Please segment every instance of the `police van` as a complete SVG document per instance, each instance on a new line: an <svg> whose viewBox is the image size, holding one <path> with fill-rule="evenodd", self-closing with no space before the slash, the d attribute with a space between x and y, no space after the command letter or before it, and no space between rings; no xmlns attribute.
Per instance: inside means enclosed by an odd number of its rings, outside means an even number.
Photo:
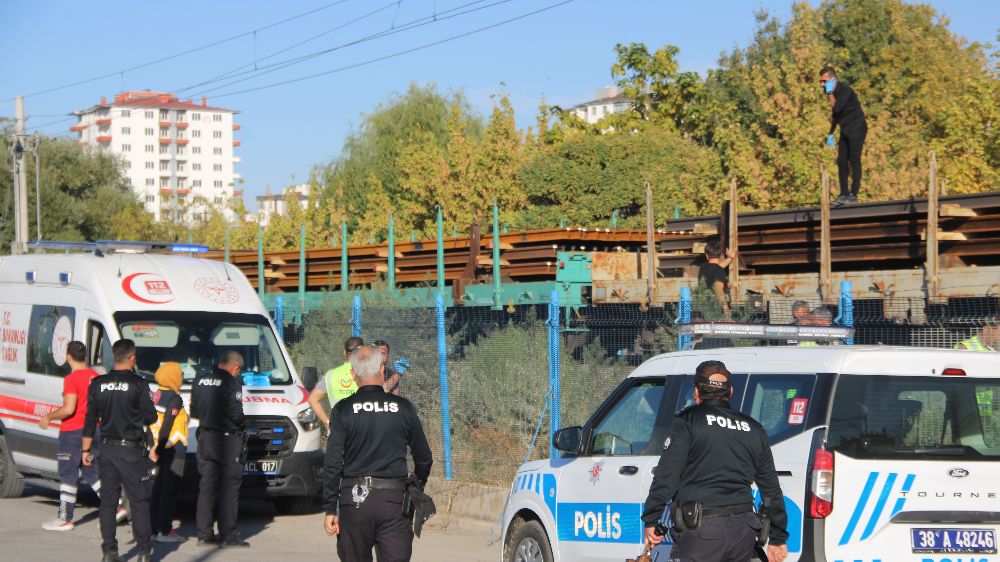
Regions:
<svg viewBox="0 0 1000 562"><path fill-rule="evenodd" d="M582 427L561 428L552 439L561 457L530 462L519 467L503 516L503 562L622 561L639 553L643 545L642 507L675 413L693 403L693 373L704 360L723 360L734 375L732 406L759 421L768 433L788 513L788 560L804 562L996 562L1000 515L1000 353L949 350L842 346L798 347L794 346L683 351L657 356L643 363L620 384Z"/></svg>
<svg viewBox="0 0 1000 562"><path fill-rule="evenodd" d="M190 408L190 385L199 374L211 372L224 351L236 350L244 357L242 397L247 420L248 452L243 481L244 494L270 496L281 511L296 512L307 510L317 492L322 460L319 425L307 402L307 395L269 316L245 276L237 268L226 263L161 252L198 252L206 250L203 246L150 244L126 242L42 243L37 246L73 253L0 256L0 498L20 495L25 478L58 481L56 457L58 421L44 431L38 427L39 418L61 406L63 379L70 371L66 358L66 344L73 339L86 343L90 362L99 372L112 369L111 344L122 337L134 340L137 347L137 371L156 389L153 375L162 362L178 361L183 372L182 392L186 407ZM195 477L196 424L194 419L188 443L187 479Z"/></svg>

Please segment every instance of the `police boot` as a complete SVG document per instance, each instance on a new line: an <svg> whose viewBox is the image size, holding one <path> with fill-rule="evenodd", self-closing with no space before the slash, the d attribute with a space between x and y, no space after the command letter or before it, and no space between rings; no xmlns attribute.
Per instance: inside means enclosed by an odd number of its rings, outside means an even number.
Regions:
<svg viewBox="0 0 1000 562"><path fill-rule="evenodd" d="M102 562L123 562L119 556L117 551L109 551L104 553L102 558Z"/></svg>
<svg viewBox="0 0 1000 562"><path fill-rule="evenodd" d="M140 553L137 558L135 562L150 562L152 561L152 557L151 553L147 552L148 553Z"/></svg>

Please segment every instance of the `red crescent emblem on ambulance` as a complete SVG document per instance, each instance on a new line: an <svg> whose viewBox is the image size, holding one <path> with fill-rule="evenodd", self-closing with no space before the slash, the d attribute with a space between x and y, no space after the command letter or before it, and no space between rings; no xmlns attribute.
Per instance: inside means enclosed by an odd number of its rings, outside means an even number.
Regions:
<svg viewBox="0 0 1000 562"><path fill-rule="evenodd" d="M144 272L140 272L125 277L122 282L122 289L129 297L139 302L147 304L165 304L174 300L174 296L167 280L158 274Z"/></svg>
<svg viewBox="0 0 1000 562"><path fill-rule="evenodd" d="M307 402L309 397L309 393L304 386L298 385L297 388L302 392L303 396L301 400L298 404L299 405L300 405Z"/></svg>

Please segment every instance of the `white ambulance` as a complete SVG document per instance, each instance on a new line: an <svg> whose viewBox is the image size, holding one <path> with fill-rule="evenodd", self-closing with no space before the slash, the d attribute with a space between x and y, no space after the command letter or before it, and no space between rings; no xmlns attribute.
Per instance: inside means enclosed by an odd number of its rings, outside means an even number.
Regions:
<svg viewBox="0 0 1000 562"><path fill-rule="evenodd" d="M998 562L997 535L1000 530L1000 353L906 348L826 346L818 347L768 347L676 352L651 358L636 369L595 412L584 426L560 429L553 440L563 457L522 464L514 481L503 519L503 562L551 562L622 561L641 552L643 538L642 507L675 412L692 404L693 372L705 360L723 360L734 375L733 407L760 421L769 435L788 514L788 560L803 562Z"/></svg>
<svg viewBox="0 0 1000 562"><path fill-rule="evenodd" d="M77 250L73 253L0 256L0 498L20 495L25 479L58 480L56 458L58 422L45 431L38 427L39 418L62 404L63 377L69 373L65 345L73 339L86 342L91 364L99 370L112 368L111 343L123 337L137 342L137 371L151 381L160 364L171 360L180 363L184 376L182 391L187 408L190 404L190 384L198 374L211 371L224 351L235 350L244 356L243 397L249 440L243 483L243 494L270 496L281 511L296 512L307 510L318 490L322 458L319 426L307 402L307 395L269 316L245 276L234 266L221 262L153 251L203 251L204 247L115 242L41 244L45 249ZM187 484L195 477L196 420L188 442Z"/></svg>

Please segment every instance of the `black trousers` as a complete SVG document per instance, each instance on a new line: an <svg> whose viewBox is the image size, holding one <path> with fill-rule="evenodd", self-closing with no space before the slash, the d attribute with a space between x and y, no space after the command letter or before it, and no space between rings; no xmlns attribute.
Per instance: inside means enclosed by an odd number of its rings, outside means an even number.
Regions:
<svg viewBox="0 0 1000 562"><path fill-rule="evenodd" d="M116 515L123 486L130 504L133 535L140 553L151 553L151 533L149 507L152 483L148 477L150 465L145 448L133 448L103 443L98 461L102 484L101 488L99 516L103 552L117 552L118 542L116 538Z"/></svg>
<svg viewBox="0 0 1000 562"><path fill-rule="evenodd" d="M838 148L837 162L841 197L852 194L857 197L862 177L862 171L861 158L863 147L867 132L867 127L855 127L841 130ZM848 187L848 178L850 174L850 191Z"/></svg>
<svg viewBox="0 0 1000 562"><path fill-rule="evenodd" d="M209 539L214 535L213 510L218 504L218 519L219 535L225 540L237 537L237 520L239 493L242 479L243 466L238 462L242 444L240 439L235 435L227 435L221 432L200 429L197 433L198 447L197 453L198 469L200 474L199 493L197 502L196 521L199 539Z"/></svg>
<svg viewBox="0 0 1000 562"><path fill-rule="evenodd" d="M403 491L377 489L371 490L365 501L358 507L351 499L351 488L341 489L340 510L340 531L337 542L337 554L342 562L373 562L372 549L374 548L379 562L407 562L411 559L413 538L412 519L402 516Z"/></svg>
<svg viewBox="0 0 1000 562"><path fill-rule="evenodd" d="M176 494L177 486L183 477L186 458L186 448L182 443L178 443L172 447L164 448L157 462L159 469L159 473L153 486L151 504L152 530L156 533L167 534L171 532L176 503Z"/></svg>
<svg viewBox="0 0 1000 562"><path fill-rule="evenodd" d="M756 515L751 512L703 518L700 529L674 532L674 545L670 554L670 562L748 562L753 557L758 533L761 528L761 524Z"/></svg>

